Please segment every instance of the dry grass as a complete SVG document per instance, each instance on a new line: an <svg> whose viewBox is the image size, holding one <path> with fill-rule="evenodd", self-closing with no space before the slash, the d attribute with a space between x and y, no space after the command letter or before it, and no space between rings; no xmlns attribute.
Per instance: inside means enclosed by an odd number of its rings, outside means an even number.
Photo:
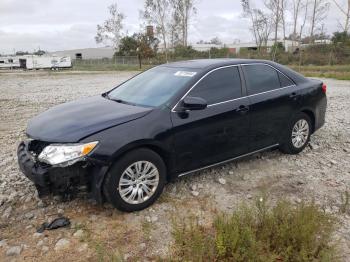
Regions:
<svg viewBox="0 0 350 262"><path fill-rule="evenodd" d="M292 65L291 68L299 72L308 77L332 78L340 80L350 80L350 65L344 65L324 66L315 66L311 65L307 66L303 66L299 67L299 66Z"/></svg>
<svg viewBox="0 0 350 262"><path fill-rule="evenodd" d="M332 242L332 235L336 227L335 218L327 214L313 203L309 204L302 203L295 206L286 201L280 201L273 207L269 207L265 201L257 201L255 205L251 206L244 204L232 214L221 214L216 217L211 227L202 226L193 218L188 221L183 221L175 224L173 233L175 241L173 248L173 260L180 261L337 261L336 252L336 247Z"/></svg>

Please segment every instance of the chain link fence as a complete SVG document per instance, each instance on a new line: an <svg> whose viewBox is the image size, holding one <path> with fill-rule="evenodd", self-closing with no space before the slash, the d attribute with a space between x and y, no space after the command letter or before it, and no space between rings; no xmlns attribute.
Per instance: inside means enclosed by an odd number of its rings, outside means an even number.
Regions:
<svg viewBox="0 0 350 262"><path fill-rule="evenodd" d="M331 45L319 44L310 46L303 46L299 49L292 52L285 52L284 49L277 49L275 53L265 49L257 50L246 48L241 48L238 54L231 52L228 48L216 49L215 48L205 51L199 51L189 48L178 49L169 51L167 60L164 53L159 52L156 56L149 58L144 58L139 61L139 56L114 56L113 58L93 59L78 59L72 60L72 70L79 71L134 71L145 70L155 66L169 62L197 59L234 58L262 59L269 60L273 60L277 62L288 66L306 76L313 77L323 77L350 80L350 46L345 44Z"/></svg>

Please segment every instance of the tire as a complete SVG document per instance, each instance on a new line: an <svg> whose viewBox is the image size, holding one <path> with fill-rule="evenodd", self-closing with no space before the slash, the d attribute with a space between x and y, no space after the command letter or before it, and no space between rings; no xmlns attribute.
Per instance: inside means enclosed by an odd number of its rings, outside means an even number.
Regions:
<svg viewBox="0 0 350 262"><path fill-rule="evenodd" d="M288 124L288 129L282 140L282 142L280 146L280 149L283 153L288 154L297 154L303 151L306 146L307 146L310 139L310 137L312 129L312 123L310 118L307 114L300 112L295 115L290 122L289 126ZM307 136L305 131L302 136L305 140L294 140L294 143L292 138L293 128L296 132L295 128L299 129L296 126L298 122L299 127L300 126L307 123ZM306 129L301 129L304 130Z"/></svg>
<svg viewBox="0 0 350 262"><path fill-rule="evenodd" d="M123 156L111 167L106 176L103 186L103 192L107 200L116 208L122 211L130 212L137 211L147 208L155 202L162 193L166 180L166 167L161 157L155 152L149 149L141 148L128 152ZM150 177L142 179L142 175L136 168L142 169L143 166L143 170L149 169L144 176ZM147 188L147 192L151 191L148 196L144 188ZM134 176L138 178L131 181ZM128 194L124 195L126 192L130 192ZM135 197L139 198L133 201ZM157 186L152 185L157 183ZM132 185L129 183L135 183ZM142 193L139 193L141 189ZM142 198L140 200L140 194Z"/></svg>

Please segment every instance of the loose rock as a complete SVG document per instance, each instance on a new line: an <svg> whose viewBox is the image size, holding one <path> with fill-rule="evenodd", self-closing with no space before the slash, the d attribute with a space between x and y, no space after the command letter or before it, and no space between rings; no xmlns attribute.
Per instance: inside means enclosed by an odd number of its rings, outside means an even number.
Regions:
<svg viewBox="0 0 350 262"><path fill-rule="evenodd" d="M197 191L191 191L191 194L196 197L199 196L199 192Z"/></svg>
<svg viewBox="0 0 350 262"><path fill-rule="evenodd" d="M84 231L80 229L76 231L73 235L74 237L79 238L83 237L84 235Z"/></svg>
<svg viewBox="0 0 350 262"><path fill-rule="evenodd" d="M57 251L68 248L70 244L70 241L68 239L62 238L63 239L59 239L56 244L54 249Z"/></svg>
<svg viewBox="0 0 350 262"><path fill-rule="evenodd" d="M5 239L3 240L1 240L0 243L0 248L6 247L7 245L7 243Z"/></svg>
<svg viewBox="0 0 350 262"><path fill-rule="evenodd" d="M218 181L221 185L225 185L226 184L226 180L223 178L219 178Z"/></svg>
<svg viewBox="0 0 350 262"><path fill-rule="evenodd" d="M192 191L196 191L197 189L197 185L191 185L190 188Z"/></svg>
<svg viewBox="0 0 350 262"><path fill-rule="evenodd" d="M9 206L4 212L2 216L2 218L7 219L10 217L13 209L12 206Z"/></svg>
<svg viewBox="0 0 350 262"><path fill-rule="evenodd" d="M158 217L156 216L152 216L151 218L151 222L154 223L158 221Z"/></svg>
<svg viewBox="0 0 350 262"><path fill-rule="evenodd" d="M6 252L6 255L9 256L16 256L20 255L20 254L22 251L22 247L20 246L14 246L10 247Z"/></svg>
<svg viewBox="0 0 350 262"><path fill-rule="evenodd" d="M34 238L38 238L43 236L43 233L41 233L35 232L33 235Z"/></svg>
<svg viewBox="0 0 350 262"><path fill-rule="evenodd" d="M81 245L78 249L79 252L82 252L88 249L88 245L89 244L85 243Z"/></svg>

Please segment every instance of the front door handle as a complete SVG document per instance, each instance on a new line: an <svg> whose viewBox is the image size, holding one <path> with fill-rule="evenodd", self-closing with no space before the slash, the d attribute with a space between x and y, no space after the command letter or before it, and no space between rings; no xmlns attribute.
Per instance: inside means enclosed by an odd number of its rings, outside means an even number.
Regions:
<svg viewBox="0 0 350 262"><path fill-rule="evenodd" d="M249 106L242 105L240 106L236 109L236 112L238 112L242 114L243 114L249 111Z"/></svg>

